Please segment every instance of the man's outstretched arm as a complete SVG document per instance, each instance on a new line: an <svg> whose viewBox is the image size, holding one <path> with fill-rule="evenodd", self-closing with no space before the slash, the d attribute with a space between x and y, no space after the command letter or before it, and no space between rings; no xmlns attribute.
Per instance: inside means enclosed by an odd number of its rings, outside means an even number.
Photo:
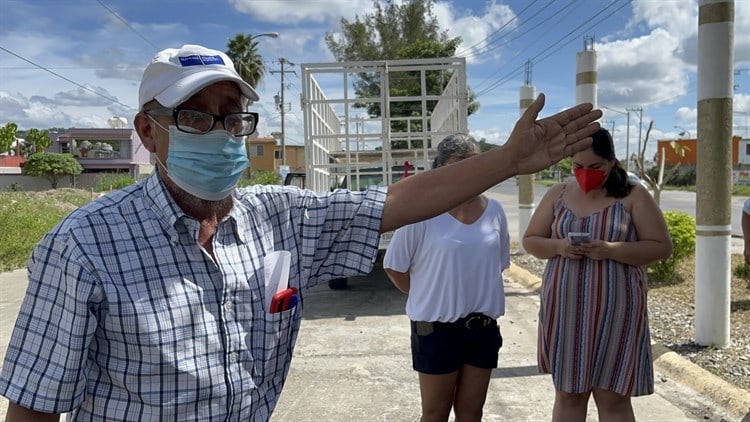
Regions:
<svg viewBox="0 0 750 422"><path fill-rule="evenodd" d="M601 127L596 121L603 114L598 110L592 110L592 105L588 103L579 105L538 121L537 117L544 104L544 95L540 94L516 124L507 142L500 147L450 165L403 179L389 187L381 225L381 233L438 215L483 192L502 181L519 174L529 174L545 169L563 158L591 146L591 135Z"/></svg>

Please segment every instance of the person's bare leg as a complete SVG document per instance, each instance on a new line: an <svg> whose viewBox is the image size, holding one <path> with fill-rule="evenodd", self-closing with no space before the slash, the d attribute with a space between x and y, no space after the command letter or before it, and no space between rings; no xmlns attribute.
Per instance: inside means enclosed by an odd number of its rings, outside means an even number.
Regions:
<svg viewBox="0 0 750 422"><path fill-rule="evenodd" d="M454 404L455 422L481 422L483 411L483 406L485 402L492 370L469 365L465 365L459 372Z"/></svg>
<svg viewBox="0 0 750 422"><path fill-rule="evenodd" d="M422 405L422 411L421 422L447 422L453 405L459 371L456 371L449 374L439 375L432 375L419 372L419 380Z"/></svg>
<svg viewBox="0 0 750 422"><path fill-rule="evenodd" d="M599 416L599 420L605 421L622 422L634 422L635 418L630 397L621 395L604 389L594 389L593 394L597 407Z"/></svg>
<svg viewBox="0 0 750 422"><path fill-rule="evenodd" d="M582 393L568 393L556 390L553 411L552 422L574 422L579 421L583 422L586 420L587 406L590 392Z"/></svg>

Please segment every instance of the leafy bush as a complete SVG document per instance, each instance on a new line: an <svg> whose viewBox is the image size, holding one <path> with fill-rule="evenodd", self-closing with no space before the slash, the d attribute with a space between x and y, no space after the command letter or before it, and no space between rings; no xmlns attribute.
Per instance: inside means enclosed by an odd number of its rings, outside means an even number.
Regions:
<svg viewBox="0 0 750 422"><path fill-rule="evenodd" d="M687 258L693 255L695 251L696 225L695 219L690 215L681 211L674 210L663 213L672 240L673 250L671 256L664 260L650 264L647 268L649 272L649 276L655 281L660 282L677 282L681 281L677 273L678 266Z"/></svg>
<svg viewBox="0 0 750 422"><path fill-rule="evenodd" d="M694 186L696 183L696 165L680 164L673 172L674 166L665 168L664 174L665 179L663 183L664 185L685 187L683 186ZM659 169L657 165L645 171L645 172L655 180L657 180Z"/></svg>
<svg viewBox="0 0 750 422"><path fill-rule="evenodd" d="M281 185L281 178L279 174L275 172L260 170L253 170L249 179L247 178L242 178L238 184L239 187L243 187L253 185Z"/></svg>
<svg viewBox="0 0 750 422"><path fill-rule="evenodd" d="M735 267L733 271L733 275L738 278L744 279L750 281L750 265L747 265L749 264L743 262L739 264Z"/></svg>
<svg viewBox="0 0 750 422"><path fill-rule="evenodd" d="M121 173L108 173L102 175L97 178L97 183L94 189L98 192L108 191L120 189L135 183L135 181L129 174Z"/></svg>
<svg viewBox="0 0 750 422"><path fill-rule="evenodd" d="M50 182L53 189L56 189L59 181L62 176L77 175L81 173L83 169L79 162L70 154L38 152L31 155L26 162L23 168L23 174L33 176L42 176L47 178Z"/></svg>

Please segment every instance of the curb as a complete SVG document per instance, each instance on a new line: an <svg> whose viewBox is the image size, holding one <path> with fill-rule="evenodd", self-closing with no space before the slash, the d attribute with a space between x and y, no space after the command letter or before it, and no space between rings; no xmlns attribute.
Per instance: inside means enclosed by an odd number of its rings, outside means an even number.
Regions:
<svg viewBox="0 0 750 422"><path fill-rule="evenodd" d="M750 420L750 392L735 386L684 358L664 346L657 344L652 344L652 353L654 357L654 367L662 374L692 389L725 408L728 413L742 421ZM541 279L518 265L511 263L510 267L504 273L508 277L522 284L533 291L538 292L541 287Z"/></svg>

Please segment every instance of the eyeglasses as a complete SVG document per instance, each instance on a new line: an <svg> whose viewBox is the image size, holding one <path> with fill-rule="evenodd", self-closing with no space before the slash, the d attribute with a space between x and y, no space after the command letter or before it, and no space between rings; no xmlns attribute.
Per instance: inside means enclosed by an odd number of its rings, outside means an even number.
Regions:
<svg viewBox="0 0 750 422"><path fill-rule="evenodd" d="M215 126L217 121L221 121L225 130L234 136L246 136L255 132L259 117L258 113L252 112L243 112L229 113L221 115L216 115L193 109L177 107L173 109L155 109L143 111L147 114L159 116L172 116L178 130L188 133L199 134L204 134L212 131Z"/></svg>

